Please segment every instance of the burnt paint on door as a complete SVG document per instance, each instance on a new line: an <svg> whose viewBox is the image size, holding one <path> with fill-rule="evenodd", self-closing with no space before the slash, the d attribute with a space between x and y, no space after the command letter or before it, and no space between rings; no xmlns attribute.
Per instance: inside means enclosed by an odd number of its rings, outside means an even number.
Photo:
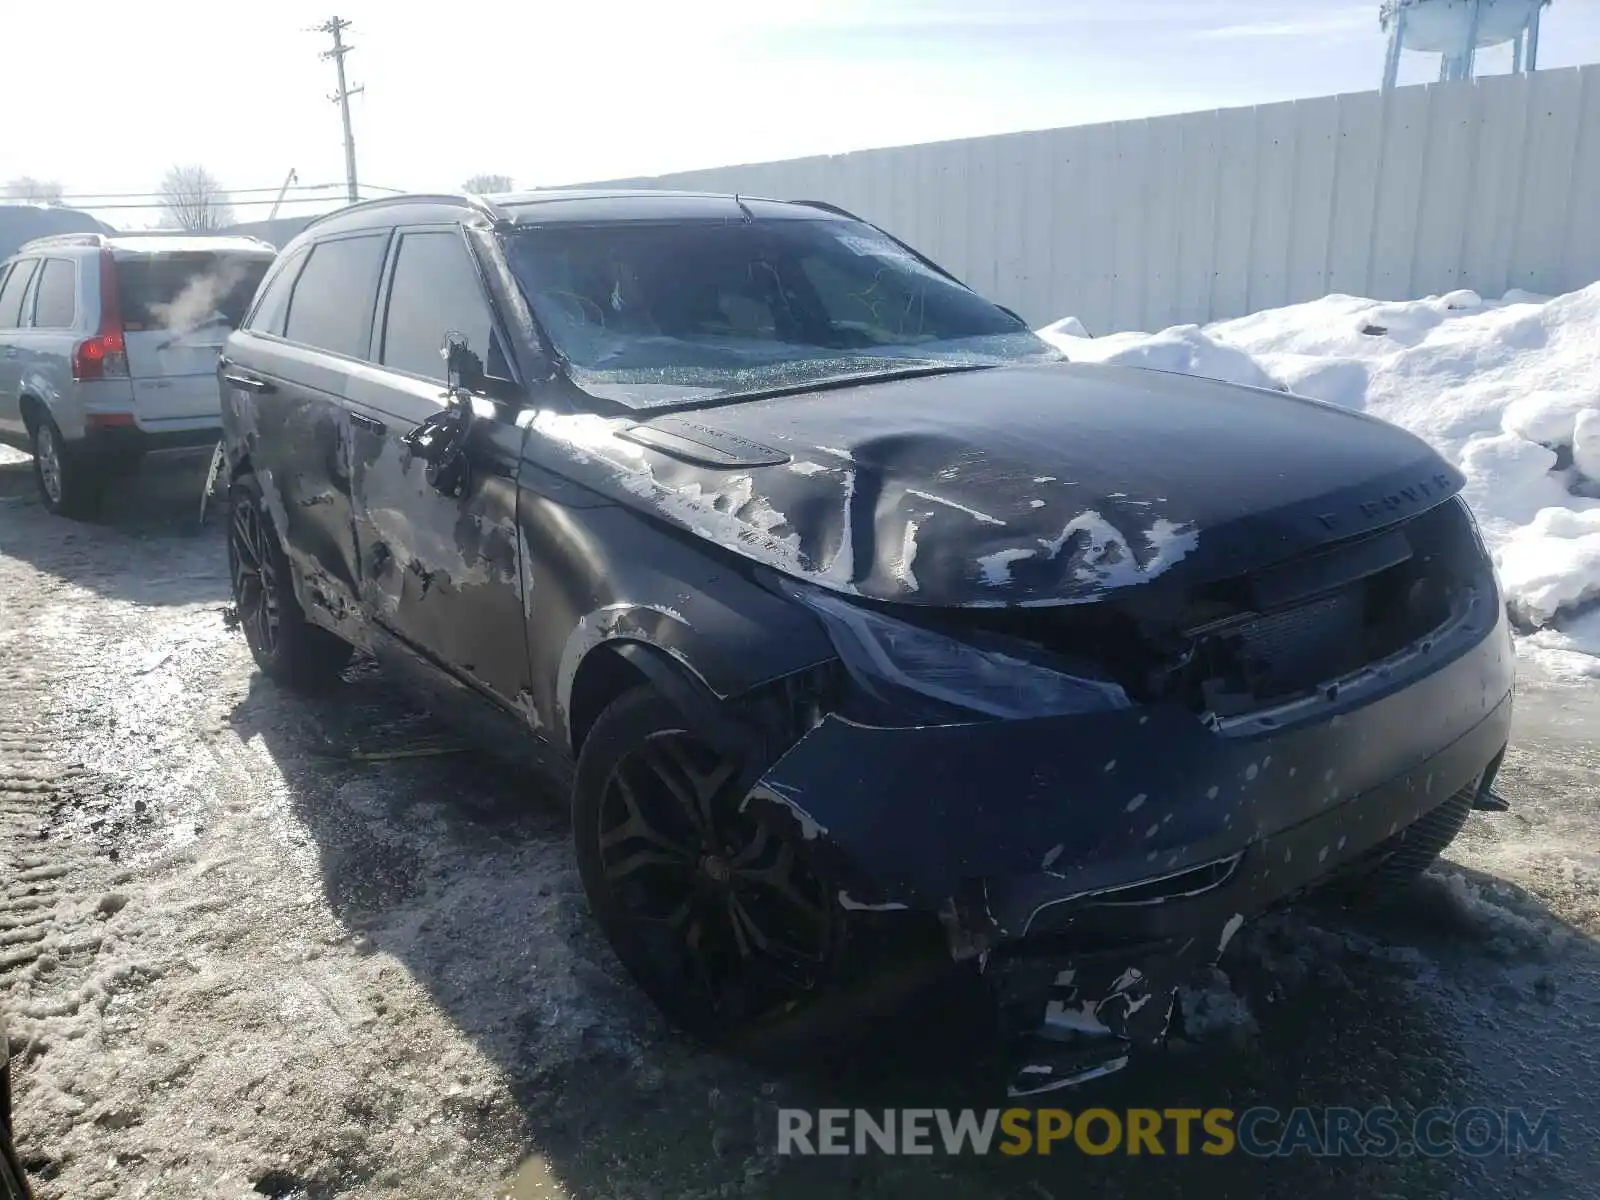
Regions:
<svg viewBox="0 0 1600 1200"><path fill-rule="evenodd" d="M253 463L289 553L303 582L304 600L321 609L337 627L352 621L358 592L352 520L348 417L340 398L349 365L307 348L279 345L272 356L273 374L257 368L245 346L238 349L236 366L265 380L272 391L249 399L257 428L252 450Z"/></svg>
<svg viewBox="0 0 1600 1200"><path fill-rule="evenodd" d="M512 707L528 687L516 517L517 471L523 434L509 405L476 398L477 417L468 446L469 474L463 496L443 496L428 481L425 462L413 455L400 439L445 403L442 385L388 372L371 371L352 381L348 400L352 414L352 470L355 501L355 538L359 556L362 600L371 616L408 645Z"/></svg>

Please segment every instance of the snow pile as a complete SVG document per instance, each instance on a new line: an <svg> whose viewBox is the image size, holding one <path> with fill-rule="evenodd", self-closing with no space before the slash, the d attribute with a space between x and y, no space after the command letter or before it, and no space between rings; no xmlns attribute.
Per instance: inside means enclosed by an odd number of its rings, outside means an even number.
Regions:
<svg viewBox="0 0 1600 1200"><path fill-rule="evenodd" d="M1465 491L1493 553L1513 616L1526 631L1525 650L1600 653L1600 405L1600 284L1553 299L1516 291L1488 302L1468 290L1402 303L1338 295L1206 326L1179 326L1156 334L1128 333L1093 339L1076 334L1070 317L1039 332L1074 359L1155 367L1290 391L1375 415L1419 434L1460 467L1467 479ZM1565 653L1545 656L1547 664L1570 673L1600 676L1600 660Z"/></svg>
<svg viewBox="0 0 1600 1200"><path fill-rule="evenodd" d="M1196 325L1176 326L1158 334L1126 333L1085 340L1088 335L1072 330L1084 328L1073 318L1067 318L1038 332L1076 359L1204 376L1250 386L1283 390L1283 385L1273 378L1246 352L1217 340Z"/></svg>

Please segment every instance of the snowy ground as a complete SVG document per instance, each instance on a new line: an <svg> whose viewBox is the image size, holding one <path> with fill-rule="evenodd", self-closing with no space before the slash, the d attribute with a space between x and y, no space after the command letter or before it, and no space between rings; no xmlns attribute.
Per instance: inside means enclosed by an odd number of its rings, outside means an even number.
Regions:
<svg viewBox="0 0 1600 1200"><path fill-rule="evenodd" d="M1464 470L1467 493L1496 559L1513 613L1530 636L1524 648L1556 673L1600 678L1600 283L1587 289L1552 299L1515 291L1491 303L1468 291L1395 304L1340 295L1199 328L1185 325L1152 335L1133 333L1090 339L1071 317L1040 331L1075 359L1124 363L1209 376L1262 387L1277 387L1384 418L1421 435Z"/></svg>
<svg viewBox="0 0 1600 1200"><path fill-rule="evenodd" d="M758 1076L674 1037L621 976L586 915L566 844L561 798L528 793L519 780L463 757L369 758L443 737L368 670L357 668L335 698L308 702L263 682L223 617L227 595L221 527L191 528L203 459L151 465L95 525L61 522L37 507L24 465L0 465L0 996L11 1018L22 1148L43 1200L324 1198L853 1196L860 1197L1272 1196L1600 1196L1591 1168L1600 1151L1600 827L1600 699L1594 686L1532 672L1502 782L1514 811L1473 818L1444 870L1426 880L1401 914L1355 921L1323 912L1270 918L1238 935L1220 971L1187 993L1189 1041L1098 1089L1095 1101L1123 1105L1558 1106L1566 1155L1558 1160L1352 1160L948 1159L790 1160L773 1155L777 1106L992 1105L994 1075L925 1051L960 1041L952 1016L930 1018L876 1058L785 1078Z"/></svg>

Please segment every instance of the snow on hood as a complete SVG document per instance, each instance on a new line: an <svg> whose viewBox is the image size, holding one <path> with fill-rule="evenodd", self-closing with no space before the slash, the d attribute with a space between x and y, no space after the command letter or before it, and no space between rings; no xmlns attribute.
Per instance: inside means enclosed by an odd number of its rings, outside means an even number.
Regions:
<svg viewBox="0 0 1600 1200"><path fill-rule="evenodd" d="M1545 659L1558 670L1600 677L1600 530L1600 283L1553 299L1515 290L1494 302L1467 290L1406 302L1388 302L1338 295L1206 326L1092 339L1070 336L1061 321L1039 332L1076 360L1133 362L1237 381L1254 374L1280 381L1292 391L1391 421L1427 440L1466 477L1464 492L1492 550L1510 608L1522 625L1543 627L1524 642L1524 650L1567 652Z"/></svg>

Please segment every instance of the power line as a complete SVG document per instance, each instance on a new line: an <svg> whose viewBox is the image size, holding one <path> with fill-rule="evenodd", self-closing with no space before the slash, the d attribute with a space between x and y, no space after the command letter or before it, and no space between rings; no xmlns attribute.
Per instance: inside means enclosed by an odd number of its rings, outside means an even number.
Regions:
<svg viewBox="0 0 1600 1200"><path fill-rule="evenodd" d="M168 207L168 202L157 192L66 193L55 201L59 206L100 210L120 210L160 209ZM224 190L221 201L235 208L257 206L274 203L281 186L272 188L245 188ZM283 204L324 203L346 198L324 195L286 195ZM368 183L361 185L361 190L370 195L375 192L396 195L405 195L416 190ZM342 183L333 182L324 184L291 186L291 191L326 191L345 187ZM232 197L245 195L253 196L263 192L272 192L272 197L238 199ZM0 198L0 205L8 202Z"/></svg>
<svg viewBox="0 0 1600 1200"><path fill-rule="evenodd" d="M125 191L119 192L85 193L65 193L59 198L64 201L80 201L106 199L114 200L125 199L159 199L164 194L159 191ZM282 184L265 187L227 188L222 189L227 195L243 195L263 193L278 194ZM289 191L310 191L342 188L346 185L338 180L324 183L291 185ZM367 184L369 189L376 185Z"/></svg>
<svg viewBox="0 0 1600 1200"><path fill-rule="evenodd" d="M317 31L331 34L334 48L319 55L324 59L332 59L336 65L338 90L330 99L339 104L343 126L348 198L352 204L357 201L358 191L355 149L349 107L349 96L365 91L364 87L348 88L344 58L354 48L343 43L342 34L352 23L334 16L317 28Z"/></svg>
<svg viewBox="0 0 1600 1200"><path fill-rule="evenodd" d="M159 201L149 201L141 203L120 202L107 204L91 203L83 207L94 211L111 210L157 210L169 208L169 204ZM302 196L284 198L283 205L340 203L344 199L336 196ZM276 197L237 201L218 201L234 208L265 206L270 206L276 203Z"/></svg>

